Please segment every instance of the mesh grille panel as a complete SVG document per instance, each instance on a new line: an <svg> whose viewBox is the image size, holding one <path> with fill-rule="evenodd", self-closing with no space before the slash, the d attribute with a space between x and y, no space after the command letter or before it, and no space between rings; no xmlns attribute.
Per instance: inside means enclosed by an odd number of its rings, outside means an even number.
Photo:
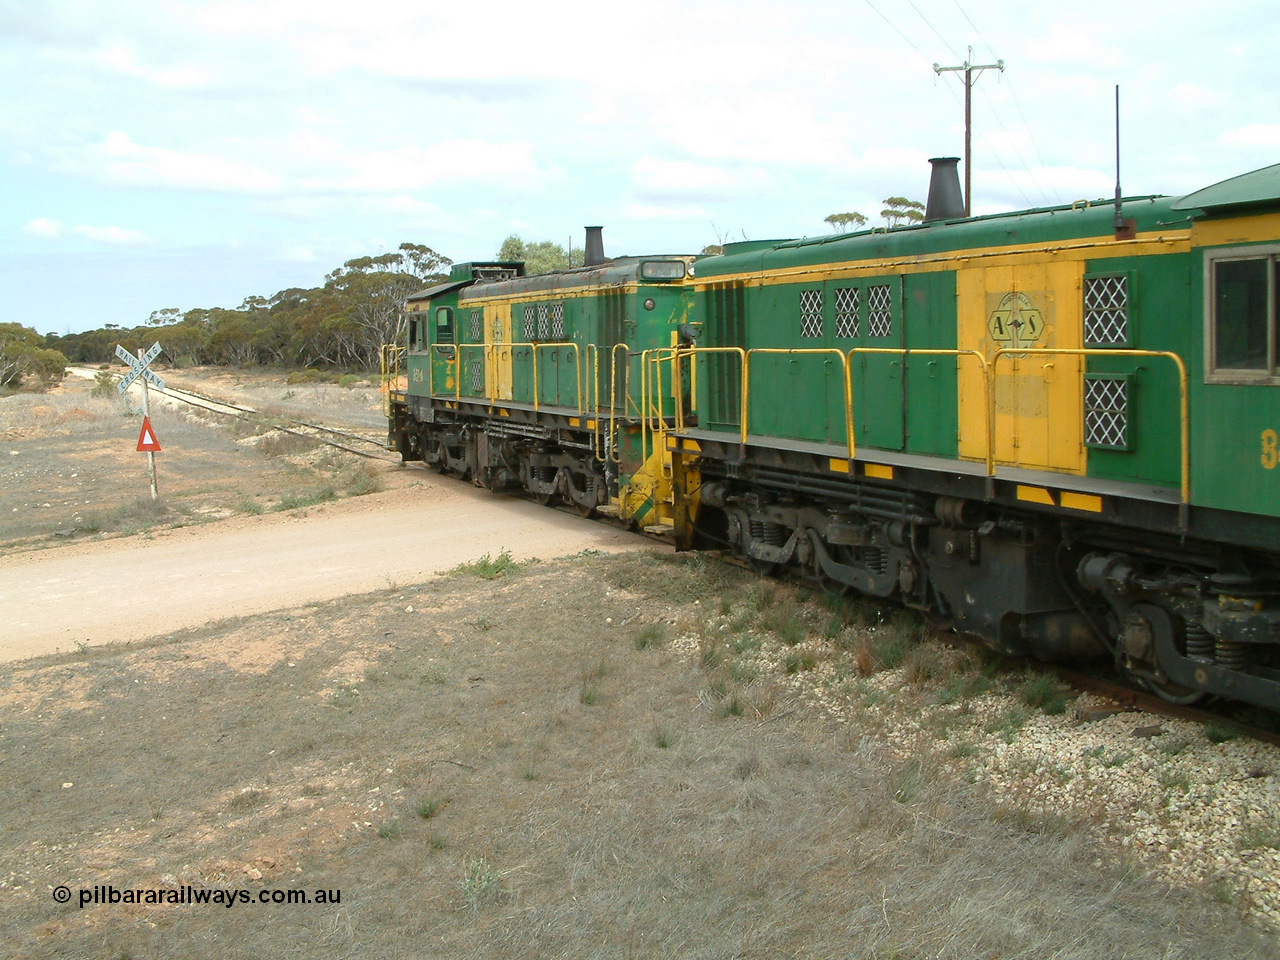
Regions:
<svg viewBox="0 0 1280 960"><path fill-rule="evenodd" d="M836 336L842 338L851 338L859 336L859 322L858 318L859 300L859 288L837 288L835 292L836 300Z"/></svg>
<svg viewBox="0 0 1280 960"><path fill-rule="evenodd" d="M564 338L564 305L561 301L550 305L550 335L552 340L561 342Z"/></svg>
<svg viewBox="0 0 1280 960"><path fill-rule="evenodd" d="M868 335L872 337L885 337L892 335L892 289L890 285L875 285L868 288Z"/></svg>
<svg viewBox="0 0 1280 960"><path fill-rule="evenodd" d="M1086 345L1107 345L1127 343L1127 277L1123 276L1086 278L1084 284L1084 323Z"/></svg>
<svg viewBox="0 0 1280 960"><path fill-rule="evenodd" d="M470 312L469 325L469 340L474 343L483 341L483 310L474 310Z"/></svg>
<svg viewBox="0 0 1280 960"><path fill-rule="evenodd" d="M1129 445L1128 428L1128 380L1123 378L1085 377L1085 442L1089 445L1122 449L1127 449Z"/></svg>
<svg viewBox="0 0 1280 960"><path fill-rule="evenodd" d="M806 338L821 338L823 334L823 319L822 315L823 305L822 289L814 289L799 291L800 305L801 337Z"/></svg>
<svg viewBox="0 0 1280 960"><path fill-rule="evenodd" d="M537 331L536 322L536 311L534 305L524 305L523 312L523 326L525 339L532 340L536 338Z"/></svg>
<svg viewBox="0 0 1280 960"><path fill-rule="evenodd" d="M549 314L548 305L544 303L537 305L537 321L538 339L546 341L549 337Z"/></svg>
<svg viewBox="0 0 1280 960"><path fill-rule="evenodd" d="M482 360L472 360L470 366L470 373L471 389L473 393L482 393L484 386L484 364Z"/></svg>

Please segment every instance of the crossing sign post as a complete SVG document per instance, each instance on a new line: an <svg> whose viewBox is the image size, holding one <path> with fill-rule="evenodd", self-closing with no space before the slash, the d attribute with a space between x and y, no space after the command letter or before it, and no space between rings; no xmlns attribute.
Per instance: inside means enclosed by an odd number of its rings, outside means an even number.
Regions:
<svg viewBox="0 0 1280 960"><path fill-rule="evenodd" d="M123 395L135 381L142 380L143 412L144 419L137 450L147 452L149 469L151 496L154 501L158 499L154 454L161 449L149 419L149 408L148 385L152 385L161 390L165 389L165 382L149 368L149 364L160 354L162 347L157 341L145 353L140 348L136 357L119 345L116 348L116 355L130 367L130 371L120 382L116 389Z"/></svg>

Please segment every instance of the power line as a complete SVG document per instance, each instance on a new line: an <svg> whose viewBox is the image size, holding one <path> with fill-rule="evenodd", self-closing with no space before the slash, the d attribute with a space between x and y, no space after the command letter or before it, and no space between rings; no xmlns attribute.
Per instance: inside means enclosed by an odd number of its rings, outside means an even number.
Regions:
<svg viewBox="0 0 1280 960"><path fill-rule="evenodd" d="M868 0L864 0L867 6L871 9L888 25L923 59L927 62L931 62L929 58L916 46L914 42L885 15Z"/></svg>
<svg viewBox="0 0 1280 960"><path fill-rule="evenodd" d="M960 54L954 49L946 39L933 25L925 16L915 4L914 0L908 0L908 3L926 25L952 54L954 57L959 58Z"/></svg>
<svg viewBox="0 0 1280 960"><path fill-rule="evenodd" d="M960 5L959 0L953 0L962 15L985 45L992 56L996 56L994 49L974 23L962 6Z"/></svg>

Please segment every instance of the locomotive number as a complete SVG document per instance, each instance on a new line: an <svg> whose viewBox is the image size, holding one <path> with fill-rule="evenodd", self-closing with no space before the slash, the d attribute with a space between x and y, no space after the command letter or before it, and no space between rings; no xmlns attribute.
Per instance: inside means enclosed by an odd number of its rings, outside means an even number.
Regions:
<svg viewBox="0 0 1280 960"><path fill-rule="evenodd" d="M1278 436L1276 431L1268 428L1261 433L1261 462L1263 467L1268 470L1274 470L1280 462L1280 450L1278 450Z"/></svg>

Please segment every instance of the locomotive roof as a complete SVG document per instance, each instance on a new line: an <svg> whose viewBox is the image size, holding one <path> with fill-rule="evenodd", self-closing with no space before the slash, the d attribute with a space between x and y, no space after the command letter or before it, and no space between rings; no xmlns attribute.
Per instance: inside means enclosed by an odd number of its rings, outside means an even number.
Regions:
<svg viewBox="0 0 1280 960"><path fill-rule="evenodd" d="M765 241L726 245L723 255L699 259L697 273L699 281L721 274L739 274L757 269L864 260L899 260L941 253L1039 243L1047 245L1112 235L1115 213L1113 200L1094 201L905 226L886 230L882 228L846 234L791 240ZM1175 208L1172 197L1148 196L1123 199L1123 217L1134 219L1139 233L1157 232L1174 226L1185 227L1198 211Z"/></svg>
<svg viewBox="0 0 1280 960"><path fill-rule="evenodd" d="M1187 210L1199 208L1209 210L1280 203L1280 163L1222 181L1187 195L1176 201L1171 207L1175 210Z"/></svg>
<svg viewBox="0 0 1280 960"><path fill-rule="evenodd" d="M568 289L624 285L638 282L641 262L655 260L688 259L681 255L656 255L647 257L631 256L614 258L601 264L552 273L496 279L474 276L466 264L456 265L450 280L415 293L407 298L409 302L427 301L459 289L459 301L501 296L530 295Z"/></svg>

